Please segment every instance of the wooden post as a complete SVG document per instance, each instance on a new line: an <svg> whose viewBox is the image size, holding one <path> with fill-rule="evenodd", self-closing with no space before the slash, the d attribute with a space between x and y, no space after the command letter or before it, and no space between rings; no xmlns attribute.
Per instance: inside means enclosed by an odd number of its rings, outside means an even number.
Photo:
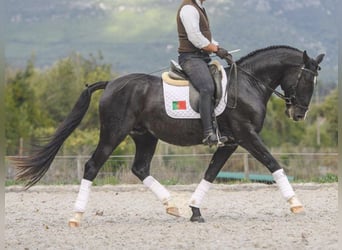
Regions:
<svg viewBox="0 0 342 250"><path fill-rule="evenodd" d="M82 175L82 163L81 156L78 156L77 159L77 176L78 180L81 180L83 176Z"/></svg>
<svg viewBox="0 0 342 250"><path fill-rule="evenodd" d="M23 145L24 141L22 137L20 137L19 142L19 155L20 157L23 156Z"/></svg>
<svg viewBox="0 0 342 250"><path fill-rule="evenodd" d="M248 157L248 153L245 153L244 156L244 175L245 179L249 181L250 180L249 177L249 168Z"/></svg>

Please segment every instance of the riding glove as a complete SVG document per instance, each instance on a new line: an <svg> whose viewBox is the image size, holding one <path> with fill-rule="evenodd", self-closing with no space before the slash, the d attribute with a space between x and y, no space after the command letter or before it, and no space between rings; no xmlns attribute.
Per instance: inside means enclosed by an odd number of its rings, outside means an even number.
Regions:
<svg viewBox="0 0 342 250"><path fill-rule="evenodd" d="M219 47L217 51L218 52L215 52L217 56L221 58L221 59L225 59L226 60L228 64L232 64L234 62L233 59L232 55L225 49L220 47Z"/></svg>

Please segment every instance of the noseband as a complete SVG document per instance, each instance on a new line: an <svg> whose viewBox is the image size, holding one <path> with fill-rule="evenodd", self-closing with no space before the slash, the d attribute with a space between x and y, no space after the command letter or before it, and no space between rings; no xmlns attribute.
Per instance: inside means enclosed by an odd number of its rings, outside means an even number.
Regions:
<svg viewBox="0 0 342 250"><path fill-rule="evenodd" d="M292 94L288 95L290 96L284 96L282 93L280 97L284 100L287 106L293 106L306 110L308 110L308 106L301 105L297 103L296 92L297 87L303 75L303 72L307 72L313 75L314 75L315 79L314 78L314 83L315 85L316 78L318 75L318 73L312 70L305 68L304 64L302 67L301 65L300 71L298 75L296 83L291 89Z"/></svg>

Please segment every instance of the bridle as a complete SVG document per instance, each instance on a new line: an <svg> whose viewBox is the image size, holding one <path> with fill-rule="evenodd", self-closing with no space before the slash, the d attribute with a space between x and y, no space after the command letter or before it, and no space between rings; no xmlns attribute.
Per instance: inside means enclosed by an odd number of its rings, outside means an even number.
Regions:
<svg viewBox="0 0 342 250"><path fill-rule="evenodd" d="M306 110L308 110L308 106L301 105L297 103L296 92L297 87L303 75L303 72L307 72L315 76L315 78L313 84L315 84L318 73L310 69L306 68L305 69L305 65L291 65L294 67L299 67L300 72L298 74L297 80L295 85L290 88L294 91L291 92L293 93L288 96L283 94L267 85L256 77L250 72L241 67L240 67L234 62L232 65L230 61L230 63L232 68L236 67L237 68L251 77L256 81L262 84L263 85L274 94L285 101L286 106L293 106ZM284 90L284 91L285 93L290 91Z"/></svg>
<svg viewBox="0 0 342 250"><path fill-rule="evenodd" d="M305 65L299 65L300 69L299 68L300 72L298 74L297 80L294 86L291 87L292 93L288 96L286 96L282 95L281 99L285 100L286 106L294 106L300 108L304 110L308 110L308 106L301 105L297 103L296 92L296 90L300 81L303 76L303 72L305 72L309 73L314 76L313 84L315 85L316 83L316 78L318 75L318 73L310 69L306 68L305 69ZM290 91L283 90L285 91L285 93ZM298 65L294 65L297 67L298 67Z"/></svg>

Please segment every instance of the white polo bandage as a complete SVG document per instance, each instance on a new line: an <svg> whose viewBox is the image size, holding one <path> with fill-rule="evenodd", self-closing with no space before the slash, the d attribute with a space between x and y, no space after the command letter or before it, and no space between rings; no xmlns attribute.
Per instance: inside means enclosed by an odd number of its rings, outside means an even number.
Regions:
<svg viewBox="0 0 342 250"><path fill-rule="evenodd" d="M210 188L212 183L209 182L203 179L202 179L198 186L197 187L190 200L190 206L198 208L200 208L201 205L204 197L206 195Z"/></svg>
<svg viewBox="0 0 342 250"><path fill-rule="evenodd" d="M171 196L168 190L155 179L151 176L147 176L143 181L143 184L151 190L163 204L167 203L170 199Z"/></svg>
<svg viewBox="0 0 342 250"><path fill-rule="evenodd" d="M85 179L82 179L79 191L74 207L74 211L77 212L81 212L81 213L85 212L86 204L87 206L90 191L92 183L93 182Z"/></svg>
<svg viewBox="0 0 342 250"><path fill-rule="evenodd" d="M278 169L280 170L275 171L272 175L280 190L283 196L286 200L287 201L294 196L295 196L295 194L291 185L289 182L287 177L283 169Z"/></svg>

